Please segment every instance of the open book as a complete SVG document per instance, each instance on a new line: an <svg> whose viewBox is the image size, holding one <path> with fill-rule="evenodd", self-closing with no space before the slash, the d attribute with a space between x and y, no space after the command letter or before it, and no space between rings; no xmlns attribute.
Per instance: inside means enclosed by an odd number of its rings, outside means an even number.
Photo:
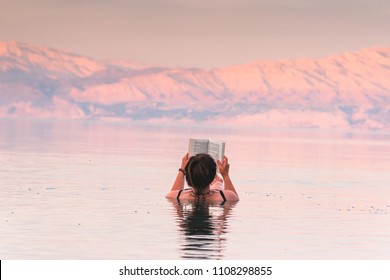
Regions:
<svg viewBox="0 0 390 280"><path fill-rule="evenodd" d="M189 139L189 155L190 157L197 154L202 153L206 153L210 155L215 161L219 160L222 161L225 151L225 144L224 142L214 141L206 139L191 139L193 138Z"/></svg>

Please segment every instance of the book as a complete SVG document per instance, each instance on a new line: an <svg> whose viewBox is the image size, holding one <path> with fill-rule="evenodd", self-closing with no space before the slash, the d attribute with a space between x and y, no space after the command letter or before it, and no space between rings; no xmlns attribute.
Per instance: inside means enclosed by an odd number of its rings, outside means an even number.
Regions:
<svg viewBox="0 0 390 280"><path fill-rule="evenodd" d="M189 155L190 157L197 154L202 153L206 153L210 155L215 161L219 160L222 161L225 153L225 143L223 142L206 139L196 139L190 138L189 141Z"/></svg>

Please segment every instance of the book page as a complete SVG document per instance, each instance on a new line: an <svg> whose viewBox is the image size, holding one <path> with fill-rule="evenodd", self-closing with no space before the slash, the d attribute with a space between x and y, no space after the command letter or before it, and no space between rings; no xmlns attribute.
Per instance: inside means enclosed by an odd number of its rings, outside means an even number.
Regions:
<svg viewBox="0 0 390 280"><path fill-rule="evenodd" d="M224 151L225 143L211 142L209 142L208 149L208 154L216 161L218 160L222 161L224 155Z"/></svg>
<svg viewBox="0 0 390 280"><path fill-rule="evenodd" d="M216 162L220 157L219 152L219 146L218 144L209 142L209 146L208 153Z"/></svg>
<svg viewBox="0 0 390 280"><path fill-rule="evenodd" d="M206 139L190 139L189 144L189 155L190 157L197 154L202 153L208 153L208 147L209 141Z"/></svg>

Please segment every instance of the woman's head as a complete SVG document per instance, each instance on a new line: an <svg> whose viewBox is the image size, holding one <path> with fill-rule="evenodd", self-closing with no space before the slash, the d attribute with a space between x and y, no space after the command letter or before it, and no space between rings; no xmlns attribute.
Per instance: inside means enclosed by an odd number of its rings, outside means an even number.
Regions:
<svg viewBox="0 0 390 280"><path fill-rule="evenodd" d="M213 181L215 177L216 173L216 164L214 160L210 155L206 154L198 154L191 157L188 162L185 168L186 176L186 180L189 186L193 187L195 193L200 193L210 185Z"/></svg>

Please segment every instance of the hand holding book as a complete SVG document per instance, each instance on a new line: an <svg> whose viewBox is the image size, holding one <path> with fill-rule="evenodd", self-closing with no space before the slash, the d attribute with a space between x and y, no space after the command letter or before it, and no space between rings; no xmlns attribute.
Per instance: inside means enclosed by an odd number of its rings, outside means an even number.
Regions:
<svg viewBox="0 0 390 280"><path fill-rule="evenodd" d="M230 166L228 162L228 158L225 156L224 155L222 162L219 160L218 159L217 164L220 174L224 177L229 175L229 168Z"/></svg>
<svg viewBox="0 0 390 280"><path fill-rule="evenodd" d="M189 159L189 153L186 153L182 159L181 166L180 168L183 169L185 168Z"/></svg>

